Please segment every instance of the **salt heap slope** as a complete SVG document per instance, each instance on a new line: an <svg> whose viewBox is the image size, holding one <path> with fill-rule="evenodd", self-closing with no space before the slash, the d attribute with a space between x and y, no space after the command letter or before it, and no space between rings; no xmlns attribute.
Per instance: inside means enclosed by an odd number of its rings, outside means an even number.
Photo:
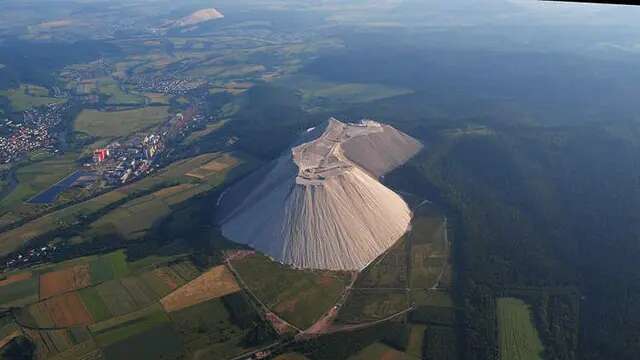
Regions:
<svg viewBox="0 0 640 360"><path fill-rule="evenodd" d="M295 147L264 169L237 184L224 194L219 202L220 221L223 235L236 242L247 244L282 262L301 268L341 270L360 270L395 243L407 230L411 219L411 212L402 198L379 182L377 178L404 163L422 148L419 142L389 126L368 120L357 124L346 124L332 118L322 128L313 130L307 135L311 140Z"/></svg>

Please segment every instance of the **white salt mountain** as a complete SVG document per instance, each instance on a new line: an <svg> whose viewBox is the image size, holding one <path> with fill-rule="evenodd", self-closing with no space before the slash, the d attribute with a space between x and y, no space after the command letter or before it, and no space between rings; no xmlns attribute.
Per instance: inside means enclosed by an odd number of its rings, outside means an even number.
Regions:
<svg viewBox="0 0 640 360"><path fill-rule="evenodd" d="M184 27L193 26L205 22L222 18L225 16L214 8L208 8L206 9L202 9L195 12L178 20L174 23L174 27Z"/></svg>
<svg viewBox="0 0 640 360"><path fill-rule="evenodd" d="M355 124L346 124L332 118L325 125L306 134L308 141L296 146L264 169L239 182L223 195L219 202L220 221L223 235L234 241L249 245L284 263L300 268L343 270L360 270L389 248L407 231L412 213L402 198L379 182L378 178L404 163L418 152L422 146L417 140L389 126L368 120Z"/></svg>

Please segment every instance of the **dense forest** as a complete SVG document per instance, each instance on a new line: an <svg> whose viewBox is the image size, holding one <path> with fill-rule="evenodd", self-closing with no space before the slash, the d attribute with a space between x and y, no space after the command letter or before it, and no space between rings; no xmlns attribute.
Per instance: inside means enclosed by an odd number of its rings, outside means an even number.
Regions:
<svg viewBox="0 0 640 360"><path fill-rule="evenodd" d="M58 85L54 72L68 65L96 60L101 56L118 54L119 48L101 41L79 41L74 43L36 42L30 42L16 39L3 42L0 46L0 63L6 66L0 69L0 89L6 89L26 83L48 86Z"/></svg>
<svg viewBox="0 0 640 360"><path fill-rule="evenodd" d="M446 202L459 217L462 232L456 258L465 312L464 331L466 347L465 358L496 358L495 301L496 296L516 294L534 305L536 322L546 347L546 357L556 359L635 358L640 350L637 343L640 307L638 282L640 271L635 264L640 253L637 216L640 204L638 144L631 135L639 131L636 125L627 124L615 127L600 125L561 127L499 126L455 135L441 130L442 136L431 144L423 156L413 162L412 176L423 175L425 183L433 183L441 190Z"/></svg>

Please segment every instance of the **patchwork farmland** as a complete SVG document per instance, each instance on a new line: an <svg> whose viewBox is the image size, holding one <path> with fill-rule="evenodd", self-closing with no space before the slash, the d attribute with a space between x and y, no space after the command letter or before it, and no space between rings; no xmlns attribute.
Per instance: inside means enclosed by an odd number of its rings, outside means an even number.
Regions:
<svg viewBox="0 0 640 360"><path fill-rule="evenodd" d="M205 269L195 266L188 256L175 255L165 256L152 256L135 260L129 259L123 249L109 253L81 258L7 275L0 283L0 300L7 311L0 318L0 341L10 342L14 337L25 336L35 343L35 358L76 359L120 359L135 354L136 358L147 359L180 357L182 353L195 358L197 354L226 354L230 356L244 352L273 339L274 332L255 310L226 266L220 265ZM248 345L246 339L258 324L265 335Z"/></svg>

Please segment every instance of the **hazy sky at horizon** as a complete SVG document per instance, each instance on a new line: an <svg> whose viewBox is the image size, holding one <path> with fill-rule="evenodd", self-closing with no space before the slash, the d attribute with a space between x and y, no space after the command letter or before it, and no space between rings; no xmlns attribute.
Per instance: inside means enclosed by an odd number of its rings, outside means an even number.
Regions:
<svg viewBox="0 0 640 360"><path fill-rule="evenodd" d="M315 18L314 22L324 22L325 27L338 26L357 29L393 31L409 30L425 34L441 32L444 38L450 37L451 46L476 46L499 47L501 41L510 46L530 46L541 49L553 47L570 51L599 52L605 57L610 50L619 53L640 54L640 6L631 6L567 3L532 0L183 0L179 2L164 0L0 0L0 8L4 7L4 12L0 11L0 29L15 26L14 31L32 31L33 27L48 21L71 20L75 23L96 21L101 22L101 18L76 18L93 7L110 11L122 5L118 11L128 10L115 20L126 21L129 16L137 23L145 24L144 19L151 23L160 17L183 16L184 12L206 7L216 7L226 14L225 22L231 23L243 13L251 12L254 18L259 18L264 10L265 20L280 21ZM270 18L274 11L291 12L286 17ZM80 13L73 11L83 9Z"/></svg>

